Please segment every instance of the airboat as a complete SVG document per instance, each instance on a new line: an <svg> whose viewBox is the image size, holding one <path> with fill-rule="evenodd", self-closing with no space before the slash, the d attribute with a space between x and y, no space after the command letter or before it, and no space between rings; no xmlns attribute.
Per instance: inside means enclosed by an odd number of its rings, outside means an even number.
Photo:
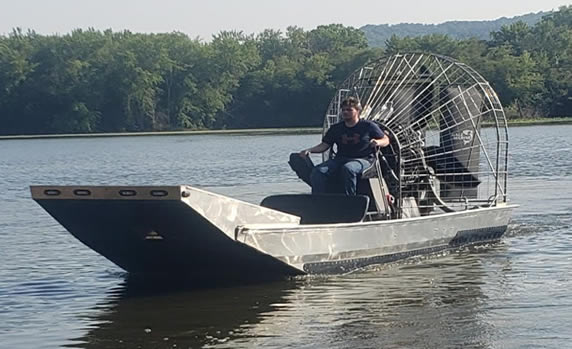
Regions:
<svg viewBox="0 0 572 349"><path fill-rule="evenodd" d="M421 53L406 53L383 57L358 68L338 88L327 109L323 125L323 133L340 120L340 102L351 95L359 99L364 107L360 117L377 122L391 140L390 146L379 151L373 165L360 178L357 196L336 195L334 180L332 194L317 195L299 194L269 196L256 205L187 185L167 186L30 186L33 199L80 241L128 272L140 275L181 275L187 278L213 277L234 279L271 278L309 274L346 273L375 264L456 248L463 245L486 243L500 239L505 232L515 205L509 204L507 199L508 153L507 123L501 103L488 82L470 66L447 57ZM302 181L308 182L313 162L292 153L289 162Z"/></svg>

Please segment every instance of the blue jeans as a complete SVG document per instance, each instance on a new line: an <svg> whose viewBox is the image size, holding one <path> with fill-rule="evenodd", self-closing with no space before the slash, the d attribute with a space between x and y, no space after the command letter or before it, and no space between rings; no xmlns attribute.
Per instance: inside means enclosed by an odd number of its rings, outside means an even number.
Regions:
<svg viewBox="0 0 572 349"><path fill-rule="evenodd" d="M343 183L344 189L346 195L356 195L357 187L357 177L366 169L372 165L367 159L350 158L336 157L336 158L328 160L314 167L310 177L312 185L312 194L326 193L327 183L329 179L339 174Z"/></svg>

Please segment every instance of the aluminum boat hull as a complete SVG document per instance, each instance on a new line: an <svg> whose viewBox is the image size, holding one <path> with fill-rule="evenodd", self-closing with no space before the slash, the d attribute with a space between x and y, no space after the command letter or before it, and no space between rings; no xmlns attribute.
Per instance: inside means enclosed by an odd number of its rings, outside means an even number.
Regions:
<svg viewBox="0 0 572 349"><path fill-rule="evenodd" d="M514 206L508 205L406 219L350 223L324 224L299 224L299 217L188 186L151 187L67 186L31 186L32 197L54 218L81 242L132 274L179 275L190 278L269 279L308 274L345 273L365 266L458 247L463 245L498 240L505 232Z"/></svg>

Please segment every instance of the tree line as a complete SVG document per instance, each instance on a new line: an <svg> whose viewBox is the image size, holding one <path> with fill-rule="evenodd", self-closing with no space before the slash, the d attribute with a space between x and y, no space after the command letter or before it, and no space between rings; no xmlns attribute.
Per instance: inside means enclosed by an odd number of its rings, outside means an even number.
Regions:
<svg viewBox="0 0 572 349"><path fill-rule="evenodd" d="M572 109L572 6L566 6L545 16L534 27L518 21L491 33L490 40L469 39L457 40L442 34L401 38L395 35L388 39L384 48L369 47L364 33L358 29L337 24L321 26L309 31L292 26L285 31L266 30L254 36L234 31L219 32L207 43L180 33L149 34L90 30L77 30L65 35L45 35L17 30L0 38L0 134L72 133L310 126L321 126L324 111L337 86L354 70L367 62L382 55L408 51L423 51L447 55L469 64L491 82L510 116L529 117L569 116Z"/></svg>

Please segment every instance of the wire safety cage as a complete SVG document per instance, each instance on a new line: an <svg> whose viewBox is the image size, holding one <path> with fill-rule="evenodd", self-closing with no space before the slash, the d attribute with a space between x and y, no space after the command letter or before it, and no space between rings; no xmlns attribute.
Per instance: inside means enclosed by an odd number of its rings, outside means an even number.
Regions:
<svg viewBox="0 0 572 349"><path fill-rule="evenodd" d="M507 201L508 149L508 131L504 111L496 93L482 76L468 65L444 56L422 53L403 53L380 58L357 69L338 88L328 107L323 126L323 134L332 125L340 121L341 103L345 98L352 96L358 98L362 105L361 118L377 122L390 138L391 144L380 154L385 164L382 175L396 201L396 217L410 216L414 210L418 215L426 215L442 211L451 212L480 207L490 207Z"/></svg>

